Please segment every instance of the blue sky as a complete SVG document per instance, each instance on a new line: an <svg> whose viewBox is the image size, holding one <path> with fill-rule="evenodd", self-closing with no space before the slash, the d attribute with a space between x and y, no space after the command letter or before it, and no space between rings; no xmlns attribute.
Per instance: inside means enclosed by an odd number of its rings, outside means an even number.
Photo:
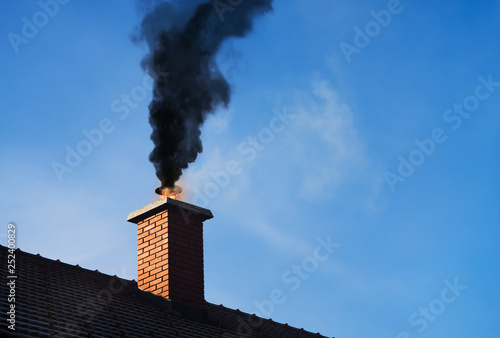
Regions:
<svg viewBox="0 0 500 338"><path fill-rule="evenodd" d="M498 337L498 256L500 185L500 85L499 2L366 1L276 0L274 12L258 20L253 32L245 39L227 41L218 56L218 63L234 89L231 104L209 118L203 128L204 152L182 177L186 200L209 208L216 217L205 224L205 292L207 301L253 313L268 314L277 321L334 337ZM136 226L125 221L128 214L154 201L158 182L147 156L152 149L147 107L151 97L150 80L139 66L147 47L132 43L130 37L141 20L133 1L68 1L48 16L37 1L7 1L0 15L1 90L0 139L0 224L17 223L19 247L25 251L130 279L136 279ZM55 172L54 163L67 164L67 156L79 146L86 155L71 159L71 172ZM314 255L321 240L337 244L321 262ZM286 298L264 311L273 290L280 290ZM104 131L90 148L80 144L98 127ZM308 269L307 277L293 273L294 265ZM227 164L238 164L237 174L228 175ZM39 24L31 32L25 21ZM230 181L217 183L216 177L230 177Z"/></svg>

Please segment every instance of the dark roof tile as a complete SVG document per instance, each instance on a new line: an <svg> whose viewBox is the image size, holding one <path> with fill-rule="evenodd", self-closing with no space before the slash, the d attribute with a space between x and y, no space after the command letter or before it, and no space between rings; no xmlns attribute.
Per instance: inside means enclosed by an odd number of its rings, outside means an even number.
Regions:
<svg viewBox="0 0 500 338"><path fill-rule="evenodd" d="M16 337L134 337L191 337L195 338L220 337L226 338L249 337L280 337L284 338L299 337L303 338L318 337L318 335L291 327L287 324L281 324L236 310L229 309L223 306L206 303L202 319L198 316L190 317L189 312L178 311L164 298L139 290L135 280L131 281L74 266L31 254L16 249ZM0 245L0 262L6 262L9 249ZM5 314L8 310L9 304L5 296L0 301L0 311ZM0 328L0 336L7 336L12 333L3 322ZM5 295L9 293L9 286L3 282L0 286L0 294ZM7 277L7 264L0 264L0 274ZM247 321L246 331L240 332L243 327L241 323Z"/></svg>

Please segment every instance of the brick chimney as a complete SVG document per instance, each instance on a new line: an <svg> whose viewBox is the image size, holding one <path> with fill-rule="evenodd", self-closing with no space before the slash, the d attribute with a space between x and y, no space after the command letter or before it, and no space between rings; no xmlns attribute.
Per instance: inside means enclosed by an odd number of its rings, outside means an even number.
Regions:
<svg viewBox="0 0 500 338"><path fill-rule="evenodd" d="M200 309L205 304L204 293L203 227L203 222L213 217L211 211L180 201L169 198L164 198L130 214L127 221L137 224L138 234L138 288L166 298L176 303Z"/></svg>

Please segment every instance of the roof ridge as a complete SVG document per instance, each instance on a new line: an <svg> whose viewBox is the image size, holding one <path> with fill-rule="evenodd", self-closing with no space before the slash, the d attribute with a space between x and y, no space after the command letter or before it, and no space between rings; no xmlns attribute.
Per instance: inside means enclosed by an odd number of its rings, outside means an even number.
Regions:
<svg viewBox="0 0 500 338"><path fill-rule="evenodd" d="M90 273L95 274L101 277L105 277L116 278L129 282L136 284L138 283L134 279L130 280L120 277L116 275L112 275L98 271L97 269L95 270L91 270L93 269L83 267L78 264L74 265L69 263L64 262L59 259L54 259L56 260L40 255L39 253L35 254L25 251L21 250L20 248L16 248L16 251L20 252L24 254L29 255L37 259L41 259L54 263L62 264L68 267L77 268L81 270L83 270L87 273ZM3 246L5 245L0 244L0 249L6 249L9 247Z"/></svg>
<svg viewBox="0 0 500 338"><path fill-rule="evenodd" d="M276 321L271 318L265 318L261 317L254 313L249 313L242 311L238 309L232 309L225 306L221 304L217 305L213 303L207 302L206 302L209 306L213 306L214 308L228 310L235 313L235 314L245 316L251 316L259 318L273 325L283 326L289 330L301 331L302 333L307 334L314 335L318 337L328 338L327 336L323 336L319 332L313 333L315 332L308 331L303 328L298 328L287 323L283 323Z"/></svg>

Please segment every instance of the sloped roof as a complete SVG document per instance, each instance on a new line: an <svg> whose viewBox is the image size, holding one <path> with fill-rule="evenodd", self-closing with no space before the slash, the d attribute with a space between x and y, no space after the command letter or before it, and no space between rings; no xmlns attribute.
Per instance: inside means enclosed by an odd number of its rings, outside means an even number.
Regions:
<svg viewBox="0 0 500 338"><path fill-rule="evenodd" d="M201 337L225 337L229 338L244 337L295 338L324 337L319 334L315 334L238 311L208 303L200 313L192 314L188 311L180 311L172 305L170 301L139 289L135 281L131 281L70 265L24 252L18 249L15 253L17 279L15 300L16 310L16 337ZM5 314L8 310L7 296L10 288L5 282L0 284L0 311ZM8 249L0 244L0 269L2 276L8 276L7 265ZM0 336L7 336L12 332L7 327L7 322L3 321L0 327Z"/></svg>

